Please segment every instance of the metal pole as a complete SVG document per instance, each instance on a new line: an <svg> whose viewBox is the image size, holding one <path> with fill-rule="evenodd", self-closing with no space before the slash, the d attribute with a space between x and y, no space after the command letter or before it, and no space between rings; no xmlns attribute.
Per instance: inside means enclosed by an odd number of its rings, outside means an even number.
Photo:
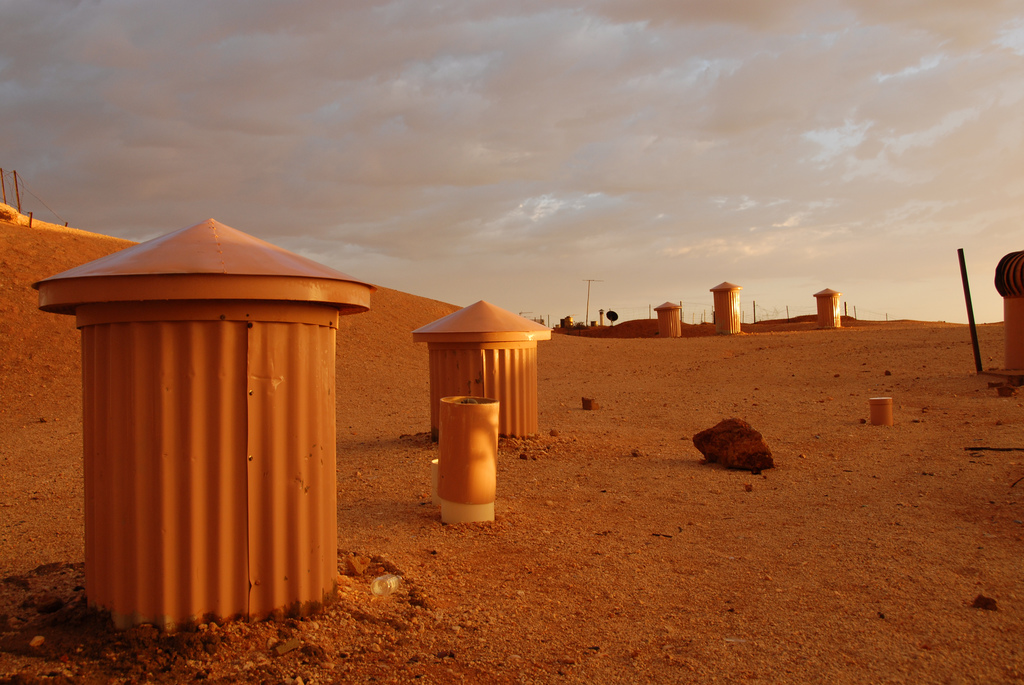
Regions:
<svg viewBox="0 0 1024 685"><path fill-rule="evenodd" d="M13 173L14 182L17 201L17 208L19 213L21 212L21 208L20 193L18 186L18 181L16 169Z"/></svg>
<svg viewBox="0 0 1024 685"><path fill-rule="evenodd" d="M596 281L599 282L603 282L596 279L582 279L589 283L588 284L587 304L584 323L584 327L589 326L589 307L590 293L591 283Z"/></svg>
<svg viewBox="0 0 1024 685"><path fill-rule="evenodd" d="M7 203L6 190L5 184L3 178L3 170L4 169L0 168L0 188L2 188L3 200L4 205Z"/></svg>
<svg viewBox="0 0 1024 685"><path fill-rule="evenodd" d="M978 338L972 303L964 254L964 250L960 247L958 254L960 268L965 298L976 370L977 374L983 371Z"/></svg>
<svg viewBox="0 0 1024 685"><path fill-rule="evenodd" d="M752 301L753 320L753 324L757 322L756 317L756 301Z"/></svg>

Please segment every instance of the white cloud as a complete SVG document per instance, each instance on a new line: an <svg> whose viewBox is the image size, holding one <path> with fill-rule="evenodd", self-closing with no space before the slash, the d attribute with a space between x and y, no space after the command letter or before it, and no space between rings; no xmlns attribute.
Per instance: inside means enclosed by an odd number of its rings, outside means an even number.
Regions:
<svg viewBox="0 0 1024 685"><path fill-rule="evenodd" d="M809 131L803 134L804 138L819 145L821 149L813 159L820 162L828 162L837 156L857 147L865 140L867 132L873 124L871 121L858 123L847 120L842 127Z"/></svg>
<svg viewBox="0 0 1024 685"><path fill-rule="evenodd" d="M897 72L884 74L879 73L875 75L875 79L879 84L891 79L899 79L917 75L924 72L937 68L944 60L944 55L940 54L935 54L926 57L922 57L917 65L909 66Z"/></svg>
<svg viewBox="0 0 1024 685"><path fill-rule="evenodd" d="M23 174L34 190L79 228L138 238L179 228L211 216L250 233L315 254L359 278L465 304L465 288L500 298L515 289L514 310L566 310L579 278L604 277L621 302L657 291L662 302L678 290L702 291L722 280L825 279L836 289L871 272L883 297L897 297L885 282L904 267L901 256L916 250L920 279L946 274L948 243L962 241L977 259L993 261L1011 248L1024 207L1019 170L1024 167L1022 36L1020 13L1001 0L949 3L854 0L751 3L740 0L656 0L520 3L398 0L375 6L302 0L285 4L259 0L70 3L11 0L0 4L0 163ZM463 275L454 286L444 274Z"/></svg>

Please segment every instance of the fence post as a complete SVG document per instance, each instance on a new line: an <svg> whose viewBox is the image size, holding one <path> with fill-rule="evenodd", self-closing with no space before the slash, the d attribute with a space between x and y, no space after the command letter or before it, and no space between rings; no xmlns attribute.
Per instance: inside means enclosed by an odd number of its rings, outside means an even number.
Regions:
<svg viewBox="0 0 1024 685"><path fill-rule="evenodd" d="M30 228L32 228L33 220L33 212L30 211L28 214L29 219L28 226Z"/></svg>
<svg viewBox="0 0 1024 685"><path fill-rule="evenodd" d="M18 186L18 179L16 169L13 173L15 191L17 202L17 209L20 214L21 210L20 192Z"/></svg>
<svg viewBox="0 0 1024 685"><path fill-rule="evenodd" d="M2 188L3 199L3 203L7 204L6 189L5 183L3 177L3 170L4 169L0 168L0 188Z"/></svg>
<svg viewBox="0 0 1024 685"><path fill-rule="evenodd" d="M857 313L856 306L854 306L854 319L857 320Z"/></svg>
<svg viewBox="0 0 1024 685"><path fill-rule="evenodd" d="M786 308L787 318L787 322L791 321L790 320L789 308L787 304Z"/></svg>

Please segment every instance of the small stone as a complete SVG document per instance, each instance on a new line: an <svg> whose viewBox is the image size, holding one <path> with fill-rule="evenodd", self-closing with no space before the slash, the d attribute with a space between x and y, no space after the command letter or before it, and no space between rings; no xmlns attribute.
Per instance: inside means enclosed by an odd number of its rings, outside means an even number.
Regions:
<svg viewBox="0 0 1024 685"><path fill-rule="evenodd" d="M49 614L54 613L61 609L65 603L61 598L50 595L43 595L36 599L36 611L42 614Z"/></svg>
<svg viewBox="0 0 1024 685"><path fill-rule="evenodd" d="M555 429L551 429L549 433L550 437L558 437L559 435L559 431Z"/></svg>
<svg viewBox="0 0 1024 685"><path fill-rule="evenodd" d="M1017 391L1016 387L1006 386L1002 386L997 388L997 392L1000 397L1008 397L1016 395Z"/></svg>
<svg viewBox="0 0 1024 685"><path fill-rule="evenodd" d="M884 373L885 376L890 376L892 375L890 370L886 370Z"/></svg>
<svg viewBox="0 0 1024 685"><path fill-rule="evenodd" d="M292 638L285 642L276 646L274 649L278 656L286 654L298 648L301 644L299 640L295 638Z"/></svg>
<svg viewBox="0 0 1024 685"><path fill-rule="evenodd" d="M863 418L862 418L859 420L860 424L865 424L867 423L867 419Z"/></svg>
<svg viewBox="0 0 1024 685"><path fill-rule="evenodd" d="M37 648L41 646L45 641L45 637L38 635L33 637L29 644L29 646L33 648Z"/></svg>
<svg viewBox="0 0 1024 685"><path fill-rule="evenodd" d="M582 409L588 411L593 410L597 410L600 408L599 403L595 400L591 398L587 398L583 397L582 400Z"/></svg>
<svg viewBox="0 0 1024 685"><path fill-rule="evenodd" d="M356 576L362 575L370 565L370 560L364 557L358 556L351 556L346 558L346 567L349 575Z"/></svg>
<svg viewBox="0 0 1024 685"><path fill-rule="evenodd" d="M972 608L978 608L986 610L994 611L998 610L996 599L979 594L975 599L972 605Z"/></svg>
<svg viewBox="0 0 1024 685"><path fill-rule="evenodd" d="M744 490L747 492L752 492L754 486L750 483L745 483L744 486Z"/></svg>

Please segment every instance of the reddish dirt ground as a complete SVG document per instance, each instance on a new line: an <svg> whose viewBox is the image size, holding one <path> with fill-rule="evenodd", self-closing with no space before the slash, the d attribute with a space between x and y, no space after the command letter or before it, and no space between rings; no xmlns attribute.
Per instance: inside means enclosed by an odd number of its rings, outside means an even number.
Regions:
<svg viewBox="0 0 1024 685"><path fill-rule="evenodd" d="M78 337L73 318L40 312L30 283L130 244L70 229L0 225L0 682L331 682L538 683L732 682L1017 683L1024 677L1022 648L1024 501L1024 419L1021 396L1002 396L989 384L999 379L975 374L967 326L917 322L865 323L819 332L809 322L752 324L741 335L682 338L553 336L538 351L540 436L500 441L496 521L444 526L430 501L429 464L438 450L430 440L426 346L412 343L411 330L455 310L449 305L381 288L369 313L343 318L338 347L339 598L320 614L301 620L213 623L170 634L145 626L118 633L84 598L81 386ZM703 464L690 438L726 417L742 418L763 433L777 466L758 475ZM998 367L1002 358L1002 326L986 325L979 330L986 367ZM866 425L870 396L894 397L894 427ZM401 574L402 587L390 597L371 596L368 582L384 570ZM582 411L582 396L598 399L600 410ZM615 335L651 322L616 324Z"/></svg>

